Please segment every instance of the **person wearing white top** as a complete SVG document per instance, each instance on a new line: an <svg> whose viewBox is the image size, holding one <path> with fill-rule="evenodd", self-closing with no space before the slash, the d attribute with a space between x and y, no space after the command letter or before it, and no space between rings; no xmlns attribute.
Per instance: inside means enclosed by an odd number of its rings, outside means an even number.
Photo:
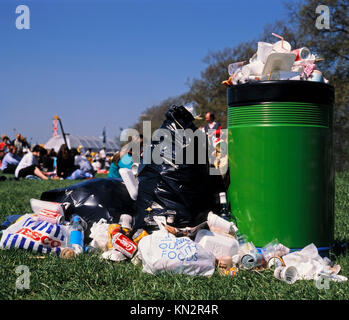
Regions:
<svg viewBox="0 0 349 320"><path fill-rule="evenodd" d="M41 171L38 159L39 159L41 150L41 148L39 145L35 145L31 153L30 151L24 155L22 159L19 163L15 171L15 174L16 178L26 177L26 176L30 175L34 175L44 180L47 180L48 178L43 171Z"/></svg>

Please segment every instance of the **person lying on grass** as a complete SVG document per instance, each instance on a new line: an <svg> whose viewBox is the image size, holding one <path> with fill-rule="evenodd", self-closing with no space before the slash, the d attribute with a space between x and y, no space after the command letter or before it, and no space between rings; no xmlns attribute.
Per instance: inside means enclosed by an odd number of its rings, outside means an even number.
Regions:
<svg viewBox="0 0 349 320"><path fill-rule="evenodd" d="M15 171L15 175L17 179L22 177L24 178L31 175L39 177L40 179L47 180L49 179L48 174L42 170L39 164L40 154L41 156L42 149L39 145L35 145L32 150L30 153L30 151L24 155L22 159L19 163Z"/></svg>

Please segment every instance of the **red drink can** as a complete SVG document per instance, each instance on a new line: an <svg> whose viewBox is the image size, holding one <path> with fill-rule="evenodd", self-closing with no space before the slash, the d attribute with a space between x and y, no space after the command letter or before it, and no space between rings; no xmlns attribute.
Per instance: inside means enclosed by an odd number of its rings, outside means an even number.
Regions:
<svg viewBox="0 0 349 320"><path fill-rule="evenodd" d="M118 232L113 236L112 240L112 244L113 248L119 251L125 255L127 257L131 259L133 257L137 250L137 244L131 240L126 236L120 232Z"/></svg>
<svg viewBox="0 0 349 320"><path fill-rule="evenodd" d="M311 51L306 47L301 48L297 49L296 49L290 52L293 53L297 56L296 57L295 61L298 61L310 59L311 55Z"/></svg>

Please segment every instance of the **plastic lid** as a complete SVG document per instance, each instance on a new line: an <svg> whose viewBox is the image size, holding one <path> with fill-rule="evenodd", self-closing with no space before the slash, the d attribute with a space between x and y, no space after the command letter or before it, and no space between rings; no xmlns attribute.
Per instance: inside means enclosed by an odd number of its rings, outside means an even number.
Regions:
<svg viewBox="0 0 349 320"><path fill-rule="evenodd" d="M75 215L74 217L73 215L72 221L75 222L80 222L81 220L80 216Z"/></svg>

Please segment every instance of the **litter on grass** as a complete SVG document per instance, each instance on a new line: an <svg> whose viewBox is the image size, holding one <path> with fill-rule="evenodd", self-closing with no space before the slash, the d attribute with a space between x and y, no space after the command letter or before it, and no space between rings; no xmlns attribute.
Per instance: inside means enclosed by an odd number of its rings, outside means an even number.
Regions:
<svg viewBox="0 0 349 320"><path fill-rule="evenodd" d="M240 269L260 272L267 269L273 269L275 278L290 284L300 280L317 280L324 276L333 281L340 282L347 281L346 277L339 275L341 269L339 265L335 265L327 258L322 258L314 244L310 244L298 252L290 252L289 248L274 240L259 251L246 235L240 233L237 225L231 221L236 221L226 206L226 195L219 184L212 181L205 166L199 163L175 163L177 150L183 151L190 146L190 141L175 140L178 129L197 129L193 122L194 114L183 106L173 106L166 112L166 118L161 127L169 130L179 148L170 148L172 140L167 140L161 144L161 154L167 161L161 165L153 163L140 165L137 171L139 182L133 178L132 170L124 171L125 183L117 179L106 179L98 178L64 188L47 191L42 194L40 199L30 199L32 213L9 216L1 226L2 232L0 243L0 249L18 248L42 254L54 254L63 259L70 259L86 254L115 262L126 261L142 266L144 272L155 274L164 272L211 277L216 269L221 276L237 277ZM247 65L242 62L229 65L230 81L227 85L260 80L270 77L311 80L314 75L314 63L316 59L305 47L291 52L290 44L282 39L274 44L259 43L257 52ZM220 206L213 205L214 195L219 195ZM159 141L152 141L152 147L159 147Z"/></svg>
<svg viewBox="0 0 349 320"><path fill-rule="evenodd" d="M54 254L64 259L71 259L80 254L94 254L101 259L115 262L128 261L136 265L142 265L143 272L154 274L165 272L191 275L212 276L216 269L221 276L237 277L240 269L260 272L267 269L273 270L275 278L290 284L294 283L299 280L317 280L321 277L326 277L332 281L339 282L347 281L346 277L339 275L341 269L339 265L333 264L327 257L321 258L315 245L311 244L299 251L293 252L276 240L269 243L263 248L259 250L242 234L234 223L223 218L212 212L208 213L208 220L193 228L176 228L167 224L166 216L153 216L159 229L148 232L143 229L133 230L133 217L121 215L118 224L112 224L102 218L91 226L88 239L92 239L88 244L84 238L84 231L87 225L81 217L74 215L72 219L67 221L64 218L64 204L42 201L31 199L33 213L23 215L4 230L0 242L1 249L17 248L44 254ZM60 214L60 219L56 219L56 214ZM53 216L48 215L49 210Z"/></svg>

